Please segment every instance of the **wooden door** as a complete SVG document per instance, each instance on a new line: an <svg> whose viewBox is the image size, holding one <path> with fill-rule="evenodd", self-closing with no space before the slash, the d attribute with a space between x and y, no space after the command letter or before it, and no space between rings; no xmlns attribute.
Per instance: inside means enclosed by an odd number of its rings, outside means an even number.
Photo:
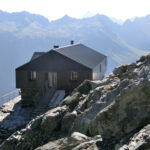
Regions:
<svg viewBox="0 0 150 150"><path fill-rule="evenodd" d="M48 74L48 78L49 86L52 87L57 87L57 72L49 72Z"/></svg>

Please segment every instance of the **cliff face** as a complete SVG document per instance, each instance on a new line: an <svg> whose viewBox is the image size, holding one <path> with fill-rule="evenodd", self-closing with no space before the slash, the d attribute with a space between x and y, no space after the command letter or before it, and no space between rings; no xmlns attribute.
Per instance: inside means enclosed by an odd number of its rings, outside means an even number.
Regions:
<svg viewBox="0 0 150 150"><path fill-rule="evenodd" d="M117 68L109 75L100 81L85 81L73 91L71 95L65 98L60 105L60 106L54 109L50 110L44 114L34 119L24 128L14 133L0 145L0 150L38 150L53 150L57 149L66 150L82 150L86 149L93 150L99 149L104 150L110 150L114 149L118 150L139 150L150 149L150 85L150 55L143 56L136 62L129 65L124 65Z"/></svg>

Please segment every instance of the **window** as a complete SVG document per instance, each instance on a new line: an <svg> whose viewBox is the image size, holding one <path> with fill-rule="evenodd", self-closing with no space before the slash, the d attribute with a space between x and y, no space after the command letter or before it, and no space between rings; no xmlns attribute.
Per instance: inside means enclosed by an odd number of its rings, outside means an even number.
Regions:
<svg viewBox="0 0 150 150"><path fill-rule="evenodd" d="M77 72L73 71L71 71L71 74L70 79L73 80L77 80L78 76Z"/></svg>
<svg viewBox="0 0 150 150"><path fill-rule="evenodd" d="M101 63L100 66L100 73L101 71L102 67L101 69Z"/></svg>
<svg viewBox="0 0 150 150"><path fill-rule="evenodd" d="M35 71L31 71L30 73L30 77L29 77L31 81L37 80L36 79L36 72Z"/></svg>

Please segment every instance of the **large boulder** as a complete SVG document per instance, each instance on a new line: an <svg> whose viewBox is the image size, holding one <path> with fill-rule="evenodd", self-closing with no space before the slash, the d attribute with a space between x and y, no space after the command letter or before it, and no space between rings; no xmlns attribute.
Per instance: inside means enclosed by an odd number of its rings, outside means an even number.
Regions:
<svg viewBox="0 0 150 150"><path fill-rule="evenodd" d="M81 94L86 94L87 95L90 91L90 90L94 89L97 85L97 83L89 80L86 80L82 82L80 86L79 86L75 89L74 90L72 93L73 95L75 92L79 92Z"/></svg>
<svg viewBox="0 0 150 150"><path fill-rule="evenodd" d="M73 123L77 116L77 112L75 111L71 112L73 113L66 113L63 117L62 121L61 122L61 131L69 134L72 127Z"/></svg>
<svg viewBox="0 0 150 150"><path fill-rule="evenodd" d="M97 130L97 134L101 134L104 138L120 138L125 135L130 133L132 131L145 125L150 122L150 85L140 85L142 86L137 86L123 90L121 93L112 104L105 108L97 114L90 126L89 128L92 135L92 133L95 126Z"/></svg>
<svg viewBox="0 0 150 150"><path fill-rule="evenodd" d="M96 140L97 142L96 138L93 140L85 135L77 132L75 132L69 137L61 138L61 139L54 141L48 143L42 146L35 149L36 150L59 150L57 149L66 150L88 150L86 149L93 150L98 150L98 147L96 145ZM100 138L99 140L101 140Z"/></svg>
<svg viewBox="0 0 150 150"><path fill-rule="evenodd" d="M72 95L67 96L62 102L60 105L61 106L67 105L65 106L67 106L72 110L76 109L77 106L78 108L79 103L83 103L82 102L85 98L90 92L92 90L96 88L99 84L99 82L89 81L90 80L85 80L84 82L75 89L73 91L71 94Z"/></svg>
<svg viewBox="0 0 150 150"><path fill-rule="evenodd" d="M78 92L77 92L73 94L69 96L68 96L64 99L60 105L60 106L64 106L64 105L68 106L71 110L75 110L74 109L78 104L80 101L84 99L80 93Z"/></svg>

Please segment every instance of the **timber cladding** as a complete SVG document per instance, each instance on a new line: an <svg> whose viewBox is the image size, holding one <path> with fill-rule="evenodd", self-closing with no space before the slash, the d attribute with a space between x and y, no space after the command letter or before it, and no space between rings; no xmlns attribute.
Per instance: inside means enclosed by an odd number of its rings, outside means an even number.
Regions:
<svg viewBox="0 0 150 150"><path fill-rule="evenodd" d="M85 71L81 70L76 70L78 78L77 76L77 80L71 80L71 73L73 70L69 71L67 71L58 73L58 89L68 90L66 91L72 90L78 86L80 84L86 79L92 80L92 71L86 70L88 71L83 70Z"/></svg>
<svg viewBox="0 0 150 150"><path fill-rule="evenodd" d="M68 58L54 51L51 51L47 54L45 54L38 59L36 59L16 69L16 87L19 88L41 88L48 79L48 73L51 72L56 72L57 74L57 89L66 90L71 90L78 86L80 83L86 79L92 80L92 70L83 65ZM35 71L36 73L36 80L31 81L29 76L31 71ZM71 73L72 71L77 72L77 80L71 80Z"/></svg>
<svg viewBox="0 0 150 150"><path fill-rule="evenodd" d="M88 70L75 70L77 72L77 80L71 80L71 72L74 71L74 70L69 70L71 71L60 71L56 72L57 74L57 89L64 90L71 90L78 86L78 85L86 79L92 80L92 71ZM36 79L36 80L31 81L29 78L29 71L16 71L16 79L17 77L16 83L17 89L18 87L23 88L41 88L48 79L48 73L50 72L44 71L36 71L37 76Z"/></svg>

